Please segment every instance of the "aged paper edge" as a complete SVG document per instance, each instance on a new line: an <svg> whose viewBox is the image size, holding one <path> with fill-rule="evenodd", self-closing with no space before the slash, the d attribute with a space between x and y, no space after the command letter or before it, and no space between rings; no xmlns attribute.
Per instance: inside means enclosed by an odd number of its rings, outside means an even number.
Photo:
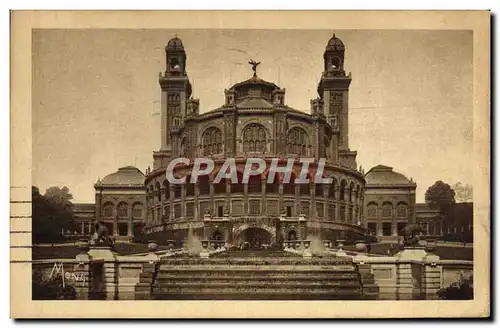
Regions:
<svg viewBox="0 0 500 328"><path fill-rule="evenodd" d="M11 249L11 318L50 318L55 317L78 318L261 318L395 318L418 317L486 317L490 315L490 101L490 11L255 11L106 11L13 11L11 16L11 215L10 225L11 245L22 245L31 244L31 148L31 41L32 29L43 28L62 28L183 29L187 28L260 29L392 29L452 30L457 29L473 31L473 84L474 104L473 123L474 129L473 150L476 161L474 168L474 285L474 300L470 301L106 301L105 305L100 301L31 301L31 263L12 263L12 261L31 259L30 248L21 252Z"/></svg>

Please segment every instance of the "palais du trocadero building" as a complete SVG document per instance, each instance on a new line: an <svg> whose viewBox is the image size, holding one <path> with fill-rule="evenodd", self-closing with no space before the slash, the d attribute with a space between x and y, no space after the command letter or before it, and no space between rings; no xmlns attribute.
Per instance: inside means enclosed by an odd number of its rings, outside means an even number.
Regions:
<svg viewBox="0 0 500 328"><path fill-rule="evenodd" d="M130 239L143 224L143 231L156 239L180 241L186 239L189 231L203 239L224 240L230 243L239 243L257 238L263 243L280 242L284 240L304 239L313 234L325 240L344 239L369 232L385 238L396 237L404 225L417 220L415 197L416 184L387 166L379 165L365 173L356 165L357 152L349 148L349 88L352 77L344 68L345 45L334 35L327 43L323 54L324 64L323 72L318 72L318 97L310 101L309 114L287 105L285 89L258 76L255 62L253 76L224 90L220 107L200 113L200 100L192 98L192 87L189 81L186 48L178 37L171 39L166 46L166 70L159 75L161 94L161 147L153 153L153 167L144 173L133 167L124 167L95 183L96 196L94 220L103 221L117 238ZM275 179L274 184L267 183L267 169L259 176L251 176L248 184L233 184L224 179L215 185L212 181L226 158L236 158L239 182L248 157L261 157L269 164L272 158L282 158L285 166L287 158L297 158L290 183L282 183L281 178ZM165 170L171 160L179 157L193 158L208 157L214 160L215 168L212 174L199 177L197 184L169 184ZM333 184L297 184L293 182L301 167L299 157L326 158L325 176L333 179ZM185 166L175 170L176 177L190 177L191 166ZM83 220L88 220L88 215L80 217L82 234L89 233ZM76 203L76 216L79 220L79 207L84 206Z"/></svg>

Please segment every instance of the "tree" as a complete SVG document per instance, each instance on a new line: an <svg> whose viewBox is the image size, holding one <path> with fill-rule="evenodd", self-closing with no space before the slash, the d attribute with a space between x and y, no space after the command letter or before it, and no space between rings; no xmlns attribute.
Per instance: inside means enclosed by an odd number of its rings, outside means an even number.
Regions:
<svg viewBox="0 0 500 328"><path fill-rule="evenodd" d="M44 195L45 198L49 201L64 209L66 209L72 211L72 205L71 201L74 197L69 193L69 189L65 186L61 188L56 186L47 189Z"/></svg>
<svg viewBox="0 0 500 328"><path fill-rule="evenodd" d="M468 184L463 184L460 182L458 182L452 186L452 188L455 192L455 200L460 203L467 202L472 202L473 198L473 190L472 185Z"/></svg>
<svg viewBox="0 0 500 328"><path fill-rule="evenodd" d="M73 231L75 228L72 212L72 205L70 201L71 197L66 187L62 188L49 188L46 193L47 196L40 194L39 188L32 186L32 236L34 244L44 242L59 242L65 239L62 232L68 230Z"/></svg>
<svg viewBox="0 0 500 328"><path fill-rule="evenodd" d="M439 210L442 218L443 226L443 230L446 231L450 227L456 226L454 222L454 217L452 214L453 205L455 204L455 191L447 184L442 181L436 181L432 186L427 189L425 196L425 200L431 209L435 209Z"/></svg>
<svg viewBox="0 0 500 328"><path fill-rule="evenodd" d="M438 209L444 214L446 214L452 205L455 204L455 191L447 184L442 181L437 181L426 191L425 198L426 203L433 209Z"/></svg>

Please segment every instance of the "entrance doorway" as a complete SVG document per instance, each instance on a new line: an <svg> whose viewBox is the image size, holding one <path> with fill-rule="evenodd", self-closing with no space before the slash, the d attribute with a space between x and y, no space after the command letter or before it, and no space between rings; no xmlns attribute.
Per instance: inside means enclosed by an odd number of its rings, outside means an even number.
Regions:
<svg viewBox="0 0 500 328"><path fill-rule="evenodd" d="M212 236L212 240L216 240L218 241L223 240L223 235L221 231L217 230L213 232Z"/></svg>
<svg viewBox="0 0 500 328"><path fill-rule="evenodd" d="M271 241L271 234L267 231L265 229L259 228L249 228L244 231L243 230L243 235L244 241L249 243L249 244L250 249L261 249L263 244L270 245Z"/></svg>

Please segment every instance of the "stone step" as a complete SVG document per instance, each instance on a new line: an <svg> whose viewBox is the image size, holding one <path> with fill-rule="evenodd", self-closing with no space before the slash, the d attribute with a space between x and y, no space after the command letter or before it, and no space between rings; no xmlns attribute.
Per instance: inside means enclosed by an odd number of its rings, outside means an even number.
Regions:
<svg viewBox="0 0 500 328"><path fill-rule="evenodd" d="M292 291L288 290L284 291L279 291L266 289L266 290L258 289L260 290L244 291L237 292L235 291L207 290L202 292L189 290L157 292L153 294L153 299L162 300L358 300L364 297L359 290L334 290L336 291L326 290Z"/></svg>
<svg viewBox="0 0 500 328"><path fill-rule="evenodd" d="M159 281L157 286L164 288L191 287L209 287L207 288L226 287L247 288L260 287L293 288L326 288L324 289L333 288L360 288L359 282L355 280L339 281L318 281L320 280L310 281L284 280L275 280L271 279L259 280L240 280L238 281L229 279L221 280L201 280L197 279L189 281L187 280L182 280L173 279L166 281Z"/></svg>
<svg viewBox="0 0 500 328"><path fill-rule="evenodd" d="M160 282L173 280L180 281L184 281L203 280L208 282L211 281L227 280L234 281L260 281L264 280L287 281L293 280L300 281L339 281L343 282L348 281L355 281L359 283L359 277L355 274L329 275L302 274L298 275L285 275L278 273L274 274L262 275L249 273L245 275L242 274L238 275L230 272L223 275L220 274L216 275L192 275L186 274L164 273L159 274L155 280Z"/></svg>
<svg viewBox="0 0 500 328"><path fill-rule="evenodd" d="M315 258L315 257L307 259L297 256L298 257L275 258L210 258L206 259L198 258L172 258L160 259L160 265L180 266L187 265L191 266L224 265L244 266L251 265L259 266L274 265L281 266L285 265L292 266L307 266L311 265L318 266L353 266L352 260L327 259Z"/></svg>
<svg viewBox="0 0 500 328"><path fill-rule="evenodd" d="M264 286L260 285L254 286L241 286L225 284L214 284L206 285L202 284L198 285L178 285L172 284L155 288L152 294L159 295L163 293L174 294L194 293L207 294L222 293L227 294L250 293L274 294L278 293L293 294L308 294L312 293L319 294L340 294L344 295L349 294L356 294L361 295L362 293L361 289L352 287L348 288L319 286L295 286L291 287L269 286Z"/></svg>
<svg viewBox="0 0 500 328"><path fill-rule="evenodd" d="M211 265L162 265L159 267L159 271L170 270L174 270L179 271L183 270L196 271L213 271L217 270L222 271L247 271L251 270L256 271L290 271L297 272L295 271L320 272L350 272L357 271L355 265L317 265L313 266L309 265L230 265L232 264L224 265L219 265L215 264Z"/></svg>

